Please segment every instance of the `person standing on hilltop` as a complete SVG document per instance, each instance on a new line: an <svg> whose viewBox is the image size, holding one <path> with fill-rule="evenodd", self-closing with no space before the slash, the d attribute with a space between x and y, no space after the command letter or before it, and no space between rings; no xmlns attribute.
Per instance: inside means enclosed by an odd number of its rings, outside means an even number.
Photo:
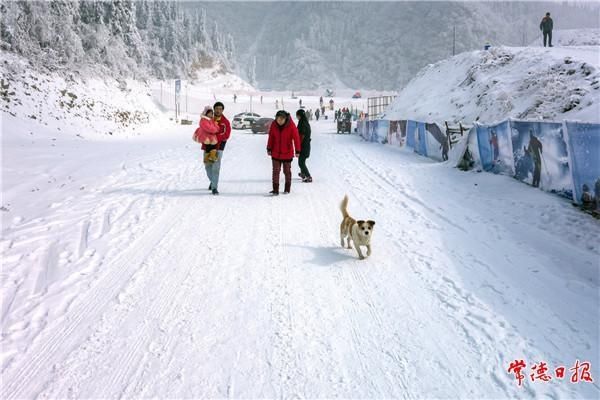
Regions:
<svg viewBox="0 0 600 400"><path fill-rule="evenodd" d="M553 20L550 16L550 12L547 12L545 16L542 20L540 24L540 30L542 31L543 35L543 43L544 47L546 47L547 39L548 41L548 47L553 47L552 42L552 41Z"/></svg>

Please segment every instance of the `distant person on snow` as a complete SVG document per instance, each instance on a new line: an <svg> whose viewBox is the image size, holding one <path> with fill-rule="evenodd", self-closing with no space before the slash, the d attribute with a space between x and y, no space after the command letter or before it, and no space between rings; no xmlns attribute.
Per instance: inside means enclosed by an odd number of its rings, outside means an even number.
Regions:
<svg viewBox="0 0 600 400"><path fill-rule="evenodd" d="M319 120L320 112L319 108L318 107L315 111L315 116L317 122Z"/></svg>
<svg viewBox="0 0 600 400"><path fill-rule="evenodd" d="M547 12L545 16L542 20L540 24L540 30L542 31L543 35L543 44L545 48L546 46L547 40L548 38L548 47L553 47L552 42L552 41L553 20L550 16L550 12Z"/></svg>
<svg viewBox="0 0 600 400"><path fill-rule="evenodd" d="M213 107L214 113L213 119L219 128L217 135L218 142L216 147L217 151L217 160L212 163L205 163L205 168L209 182L210 180L209 190L211 190L213 195L219 195L218 188L221 162L223 157L223 153L227 142L230 137L231 131L230 121L223 115L224 107L223 102L216 102Z"/></svg>
<svg viewBox="0 0 600 400"><path fill-rule="evenodd" d="M275 120L271 125L269 130L267 146L267 154L272 158L272 180L273 190L269 193L274 196L279 195L279 178L282 165L284 171L285 183L284 194L289 194L291 189L291 163L294 157L299 157L301 149L300 139L297 128L287 112L283 110L279 110L275 116Z"/></svg>
<svg viewBox="0 0 600 400"><path fill-rule="evenodd" d="M331 98L329 102L330 108L330 110L333 110L334 108L334 100L332 99Z"/></svg>
<svg viewBox="0 0 600 400"><path fill-rule="evenodd" d="M306 115L305 111L303 109L299 109L296 114L298 120L298 124L297 128L299 133L301 144L301 149L299 158L298 163L301 171L298 175L302 178L303 182L312 182L312 177L306 165L306 159L308 159L310 155L311 141L311 128Z"/></svg>
<svg viewBox="0 0 600 400"><path fill-rule="evenodd" d="M275 104L275 108L278 109L279 108L279 104L278 99L276 99Z"/></svg>
<svg viewBox="0 0 600 400"><path fill-rule="evenodd" d="M233 98L234 103L236 103L237 97L236 93L235 95L234 93Z"/></svg>
<svg viewBox="0 0 600 400"><path fill-rule="evenodd" d="M199 126L196 130L193 137L194 141L201 143L204 150L204 157L203 161L206 165L208 163L213 163L218 160L217 147L218 140L217 135L219 131L219 127L213 119L214 114L213 110L210 106L206 106L203 111L199 124Z"/></svg>

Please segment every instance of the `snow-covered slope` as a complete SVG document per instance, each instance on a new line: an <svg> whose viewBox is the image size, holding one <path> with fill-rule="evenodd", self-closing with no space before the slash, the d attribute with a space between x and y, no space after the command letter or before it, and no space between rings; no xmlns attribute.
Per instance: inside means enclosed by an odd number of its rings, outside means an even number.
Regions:
<svg viewBox="0 0 600 400"><path fill-rule="evenodd" d="M489 51L467 52L424 68L402 91L383 116L388 119L413 119L431 121L467 121L492 122L507 118L556 120L566 119L596 122L600 120L600 46L581 46L575 47L533 48L492 47Z"/></svg>
<svg viewBox="0 0 600 400"><path fill-rule="evenodd" d="M85 78L76 73L45 73L30 68L27 60L10 53L2 52L3 63L0 67L2 75L1 101L0 105L2 112L20 119L30 119L53 130L58 134L71 134L88 137L92 136L96 139L104 135L129 136L135 134L145 125L162 117L162 113L152 97L149 85L140 81L128 80L118 80L110 78ZM3 131L8 127L3 125ZM27 132L16 132L23 134Z"/></svg>

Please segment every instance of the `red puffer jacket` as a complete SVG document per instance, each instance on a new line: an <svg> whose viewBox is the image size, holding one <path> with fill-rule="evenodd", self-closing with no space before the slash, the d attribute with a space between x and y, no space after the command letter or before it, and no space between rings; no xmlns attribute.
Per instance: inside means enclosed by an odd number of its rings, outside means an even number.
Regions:
<svg viewBox="0 0 600 400"><path fill-rule="evenodd" d="M271 156L272 158L280 160L289 160L293 159L295 154L298 155L301 150L300 140L297 128L292 119L288 116L286 123L282 126L279 126L276 121L273 121L270 127L269 131L267 147L267 151Z"/></svg>

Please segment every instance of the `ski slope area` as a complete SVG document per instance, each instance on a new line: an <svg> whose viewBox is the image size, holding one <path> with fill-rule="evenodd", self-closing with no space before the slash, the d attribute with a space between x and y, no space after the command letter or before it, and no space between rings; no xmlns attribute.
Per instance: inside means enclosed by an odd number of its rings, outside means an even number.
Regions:
<svg viewBox="0 0 600 400"><path fill-rule="evenodd" d="M3 138L3 174L22 170L41 181L43 198L16 179L6 179L2 194L11 199L12 209L3 212L2 243L2 399L147 397L244 398L532 398L546 395L556 398L599 398L599 339L598 335L600 231L598 221L576 210L569 203L503 176L462 172L397 149L363 142L355 135L336 135L332 120L313 122L312 154L307 163L315 181L307 185L294 178L291 195L269 198L271 166L265 150L266 136L235 130L225 150L218 197L209 194L198 148L190 139L193 128L162 124L155 134L133 138L114 138L109 147L100 142L61 137L54 141L37 126L35 147L17 136L34 129L33 122L5 117ZM507 366L517 358L527 361L527 378L534 363L571 367L578 360L591 362L594 382L573 384L568 379L517 383ZM376 220L372 256L363 261L339 244L340 200L349 194L349 211L354 218ZM52 166L59 166L62 153L75 161L52 175L64 180L71 170L74 183L42 181ZM49 151L53 141L60 151Z"/></svg>

